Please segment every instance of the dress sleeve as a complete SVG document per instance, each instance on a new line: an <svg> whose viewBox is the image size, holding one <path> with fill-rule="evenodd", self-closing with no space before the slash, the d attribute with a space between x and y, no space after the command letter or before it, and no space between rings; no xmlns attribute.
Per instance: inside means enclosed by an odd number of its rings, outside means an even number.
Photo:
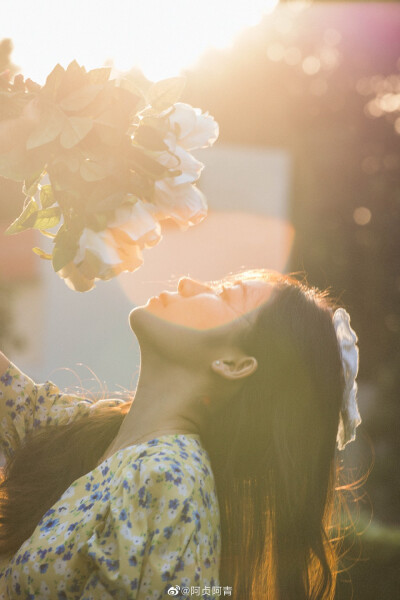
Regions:
<svg viewBox="0 0 400 600"><path fill-rule="evenodd" d="M103 400L95 403L89 399L81 398L75 395L63 394L54 383L48 381L42 384L37 384L29 377L17 368L15 364L11 363L0 379L0 450L6 459L10 459L27 434L36 429L48 425L59 425L66 424L78 417L88 415L91 409L104 404L114 405L124 401L122 400Z"/></svg>
<svg viewBox="0 0 400 600"><path fill-rule="evenodd" d="M119 598L128 598L132 600L163 600L171 596L192 600L197 596L209 600L215 600L221 596L216 589L219 583L219 562L217 525L219 520L205 510L200 496L196 492L196 487L176 463L153 462L150 470L141 468L139 472L128 471L122 482L120 492L112 502L105 526L101 533L95 533L87 544L87 554L93 563L93 568L81 600L91 600ZM174 587L175 594L167 591Z"/></svg>

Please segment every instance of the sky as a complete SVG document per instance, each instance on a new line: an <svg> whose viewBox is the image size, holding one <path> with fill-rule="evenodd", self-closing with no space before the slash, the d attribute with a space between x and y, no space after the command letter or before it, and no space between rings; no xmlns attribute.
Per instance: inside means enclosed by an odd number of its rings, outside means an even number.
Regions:
<svg viewBox="0 0 400 600"><path fill-rule="evenodd" d="M89 69L100 66L111 59L118 70L125 71L135 66L140 68L151 81L178 75L182 69L194 65L200 56L210 47L219 48L228 47L243 28L256 25L265 14L271 13L279 0L113 0L69 0L65 3L52 0L0 0L0 39L10 37L14 44L13 61L25 76L43 84L47 75L58 61L65 67L74 59Z"/></svg>

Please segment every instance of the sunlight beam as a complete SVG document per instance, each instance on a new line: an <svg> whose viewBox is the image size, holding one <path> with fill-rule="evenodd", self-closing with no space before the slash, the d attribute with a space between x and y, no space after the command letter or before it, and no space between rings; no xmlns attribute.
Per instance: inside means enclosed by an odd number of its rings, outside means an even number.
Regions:
<svg viewBox="0 0 400 600"><path fill-rule="evenodd" d="M111 59L118 70L125 71L138 66L150 80L156 80L179 74L182 69L192 66L208 48L225 48L231 44L237 34L245 28L256 25L265 14L272 13L279 0L217 0L204 0L200 2L192 0L117 0L111 3L107 0L71 0L63 5L52 0L43 0L39 3L28 3L24 0L5 0L0 5L1 38L10 37L14 44L13 60L21 69L24 74L41 84L58 61L65 67L73 58L88 68L96 67Z"/></svg>

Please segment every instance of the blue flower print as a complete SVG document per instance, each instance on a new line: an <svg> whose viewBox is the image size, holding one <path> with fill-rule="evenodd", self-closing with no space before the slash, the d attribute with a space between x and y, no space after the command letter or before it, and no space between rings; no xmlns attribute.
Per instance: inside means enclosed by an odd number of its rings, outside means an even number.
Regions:
<svg viewBox="0 0 400 600"><path fill-rule="evenodd" d="M177 509L179 505L179 501L176 497L175 499L169 501L169 508L173 509Z"/></svg>
<svg viewBox="0 0 400 600"><path fill-rule="evenodd" d="M40 531L43 531L48 532L54 528L60 522L58 518L51 518L45 522L40 529Z"/></svg>
<svg viewBox="0 0 400 600"><path fill-rule="evenodd" d="M185 566L185 564L181 557L179 559L178 557L177 565L175 569L175 571L183 571Z"/></svg>
<svg viewBox="0 0 400 600"><path fill-rule="evenodd" d="M138 494L139 498L139 505L144 508L146 508L150 506L151 498L152 498L151 493L147 490L146 490L145 486L142 486L139 490ZM146 497L145 498L145 499L142 498Z"/></svg>
<svg viewBox="0 0 400 600"><path fill-rule="evenodd" d="M173 532L173 528L170 526L163 528L163 534L166 539L170 539L171 536Z"/></svg>
<svg viewBox="0 0 400 600"><path fill-rule="evenodd" d="M136 590L138 586L138 581L136 577L131 583L130 585L131 589L132 590Z"/></svg>
<svg viewBox="0 0 400 600"><path fill-rule="evenodd" d="M90 497L91 500L96 501L101 499L103 494L102 493L101 491L96 491L98 492L93 493Z"/></svg>
<svg viewBox="0 0 400 600"><path fill-rule="evenodd" d="M132 566L136 566L137 564L137 559L135 555L132 555L129 559L129 564Z"/></svg>
<svg viewBox="0 0 400 600"><path fill-rule="evenodd" d="M200 515L198 511L197 510L193 512L193 515L196 526L197 531L199 531L201 528Z"/></svg>
<svg viewBox="0 0 400 600"><path fill-rule="evenodd" d="M119 568L119 560L117 559L115 560L109 559L106 560L106 565L109 571L113 572L118 570Z"/></svg>
<svg viewBox="0 0 400 600"><path fill-rule="evenodd" d="M65 555L64 553L63 559L64 561L68 561L71 560L72 556L72 554L69 550Z"/></svg>
<svg viewBox="0 0 400 600"><path fill-rule="evenodd" d="M12 385L11 384L13 379L11 375L7 370L0 379L1 382L6 386Z"/></svg>

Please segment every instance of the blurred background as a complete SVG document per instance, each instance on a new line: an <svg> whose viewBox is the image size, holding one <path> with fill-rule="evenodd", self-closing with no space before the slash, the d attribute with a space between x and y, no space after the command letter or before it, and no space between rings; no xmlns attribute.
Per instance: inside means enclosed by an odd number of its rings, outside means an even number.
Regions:
<svg viewBox="0 0 400 600"><path fill-rule="evenodd" d="M138 348L126 321L131 308L164 289L173 289L182 274L208 280L242 268L265 267L304 273L309 284L328 289L349 311L360 345L360 411L363 418L356 443L345 450L342 458L347 481L358 480L369 472L368 479L348 501L354 523L344 543L343 570L337 591L337 599L394 600L400 597L400 45L400 6L395 3L255 2L204 2L201 8L193 1L114 2L112 11L106 1L68 2L68 9L52 2L28 3L19 1L1 3L0 17L0 71L20 72L42 84L57 61L65 67L73 58L88 68L110 63L116 72L141 84L182 73L188 78L182 100L211 113L220 125L220 137L214 148L197 153L206 166L199 184L208 197L209 217L184 233L165 220L161 244L144 253L144 265L134 274L125 274L85 294L73 293L31 249L43 240L33 230L10 238L2 233L22 209L21 184L0 180L0 345L12 360L36 380L51 379L61 387L122 391L134 388L138 369Z"/></svg>

